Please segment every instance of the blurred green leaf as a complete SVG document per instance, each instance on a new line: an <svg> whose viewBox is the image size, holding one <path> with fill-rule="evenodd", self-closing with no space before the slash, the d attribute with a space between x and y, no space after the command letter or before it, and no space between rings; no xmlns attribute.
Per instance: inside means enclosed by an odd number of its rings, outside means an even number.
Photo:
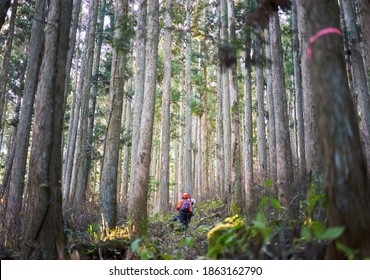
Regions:
<svg viewBox="0 0 370 280"><path fill-rule="evenodd" d="M282 205L280 204L279 200L275 198L271 198L271 202L276 211L280 211L282 209Z"/></svg>
<svg viewBox="0 0 370 280"><path fill-rule="evenodd" d="M256 217L257 218L253 221L253 225L257 227L257 228L261 230L266 228L266 225L267 223L265 215L261 212L259 212Z"/></svg>
<svg viewBox="0 0 370 280"><path fill-rule="evenodd" d="M181 243L183 246L187 246L191 248L194 246L194 238L190 237L187 237L181 241Z"/></svg>
<svg viewBox="0 0 370 280"><path fill-rule="evenodd" d="M303 226L301 230L301 238L303 238L308 241L310 241L312 238L311 231L308 227L304 226Z"/></svg>
<svg viewBox="0 0 370 280"><path fill-rule="evenodd" d="M268 197L264 196L266 197L263 197L260 201L258 205L258 208L260 208L265 204L268 199Z"/></svg>
<svg viewBox="0 0 370 280"><path fill-rule="evenodd" d="M319 239L324 240L333 240L339 238L341 236L345 229L344 227L331 227L327 229L319 236Z"/></svg>
<svg viewBox="0 0 370 280"><path fill-rule="evenodd" d="M139 245L142 239L140 238L138 238L134 240L131 244L131 252L135 253L135 251L136 253L139 247Z"/></svg>
<svg viewBox="0 0 370 280"><path fill-rule="evenodd" d="M263 186L266 187L270 187L272 183L272 180L270 179L268 179L264 181Z"/></svg>

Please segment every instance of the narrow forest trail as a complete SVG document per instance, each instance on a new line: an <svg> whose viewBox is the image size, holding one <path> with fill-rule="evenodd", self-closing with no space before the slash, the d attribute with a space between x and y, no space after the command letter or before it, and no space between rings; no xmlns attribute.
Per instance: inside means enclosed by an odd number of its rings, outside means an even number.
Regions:
<svg viewBox="0 0 370 280"><path fill-rule="evenodd" d="M124 225L118 228L107 236L103 238L100 237L97 224L90 224L86 230L82 229L75 231L71 231L69 250L71 255L77 254L79 259L178 259L189 260L206 258L208 249L208 232L227 217L227 208L216 200L198 203L194 214L187 230L181 230L181 222L172 220L173 215L177 215L177 210L165 215L154 214L149 217L148 233L148 237L133 237Z"/></svg>
<svg viewBox="0 0 370 280"><path fill-rule="evenodd" d="M135 237L129 232L124 224L103 238L99 237L98 228L89 224L88 231L76 232L73 245L69 247L72 257L74 252L78 252L78 259L107 259L178 260L215 259L268 259L272 260L287 259L324 259L328 241L336 238L341 234L335 229L326 229L323 223L312 221L305 226L303 221L293 220L271 219L260 211L253 219L235 215L231 217L228 213L228 207L219 200L211 200L198 203L191 221L188 230L181 230L181 222L172 220L173 215L177 215L177 210L165 215L153 214L149 216L148 237Z"/></svg>
<svg viewBox="0 0 370 280"><path fill-rule="evenodd" d="M169 214L163 216L159 219L151 218L149 225L149 241L154 244L161 251L162 257L166 258L183 259L196 259L203 258L207 255L208 247L208 240L207 236L209 231L219 223L223 221L227 216L227 209L222 205L219 206L216 200L212 201L204 202L196 206L194 216L192 217L188 230L182 230L180 221L172 221L172 216L177 214L176 210L173 211L173 215Z"/></svg>

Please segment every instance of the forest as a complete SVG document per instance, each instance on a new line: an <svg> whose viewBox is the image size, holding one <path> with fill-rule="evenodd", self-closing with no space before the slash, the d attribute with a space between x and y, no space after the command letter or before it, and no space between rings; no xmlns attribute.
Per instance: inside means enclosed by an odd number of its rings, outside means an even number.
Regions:
<svg viewBox="0 0 370 280"><path fill-rule="evenodd" d="M73 260L162 260L229 259L279 260L370 259L370 0L28 0L0 0L0 259Z"/></svg>

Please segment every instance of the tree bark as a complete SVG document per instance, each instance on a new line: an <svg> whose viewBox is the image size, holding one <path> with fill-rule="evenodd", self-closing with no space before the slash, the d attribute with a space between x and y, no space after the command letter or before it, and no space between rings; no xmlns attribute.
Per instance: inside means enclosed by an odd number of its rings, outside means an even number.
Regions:
<svg viewBox="0 0 370 280"><path fill-rule="evenodd" d="M124 92L124 82L126 62L126 54L128 53L129 39L125 36L128 22L127 18L128 4L128 0L117 0L115 3L115 21L114 44L111 73L110 90L110 98L105 143L100 185L100 208L102 216L102 228L115 229L117 221L117 181L119 165L120 135L120 130L122 118L122 111Z"/></svg>
<svg viewBox="0 0 370 280"><path fill-rule="evenodd" d="M217 105L216 112L217 110L216 123L216 168L217 186L218 194L221 195L223 190L225 177L224 158L223 134L223 129L222 106L223 108L222 101L222 79L220 71L220 66L217 66Z"/></svg>
<svg viewBox="0 0 370 280"><path fill-rule="evenodd" d="M204 76L204 85L201 98L202 98L203 108L203 112L201 118L201 134L200 138L201 144L201 164L200 168L201 172L200 176L201 176L200 186L202 190L202 197L208 196L210 189L210 144L211 146L210 139L211 141L209 128L210 126L208 119L209 113L208 114L209 109L208 94L207 67L204 62L203 70ZM208 58L208 54L205 51L204 56Z"/></svg>
<svg viewBox="0 0 370 280"><path fill-rule="evenodd" d="M296 97L296 107L298 138L298 152L299 172L301 176L306 176L306 165L305 142L304 120L303 111L303 97L302 80L302 76L300 60L299 38L298 25L297 2L293 0L292 5L292 18L293 40L293 52L294 74L294 85Z"/></svg>
<svg viewBox="0 0 370 280"><path fill-rule="evenodd" d="M24 182L26 172L27 158L33 110L34 101L37 88L38 77L41 64L43 45L44 29L45 9L45 0L38 0L35 4L34 18L32 26L29 48L29 58L27 64L27 72L20 115L20 120L17 129L15 139L16 146L14 146L14 157L9 178L9 194L7 204L7 221L18 221L22 206L22 197L25 183Z"/></svg>
<svg viewBox="0 0 370 280"><path fill-rule="evenodd" d="M186 14L185 29L186 54L185 79L186 102L185 111L185 130L184 165L184 191L192 195L193 188L192 171L192 114L191 107L192 99L191 76L191 12L192 0L186 0L185 5Z"/></svg>
<svg viewBox="0 0 370 280"><path fill-rule="evenodd" d="M92 94L91 89L95 47L96 29L97 24L99 1L97 0L92 0L90 3L87 33L87 52L85 73L81 73L84 83L82 91L82 97L80 117L79 136L77 140L76 162L74 166L76 170L75 174L75 178L72 179L72 183L75 189L74 196L74 201L75 205L82 206L86 203L86 197L88 188L89 168L87 158L87 154L91 153L91 149L88 145L88 131L89 109L89 102Z"/></svg>
<svg viewBox="0 0 370 280"><path fill-rule="evenodd" d="M14 38L15 22L17 13L18 5L18 0L15 0L12 6L12 10L11 14L9 27L8 34L5 47L5 51L3 57L2 64L2 68L0 71L0 132L3 128L3 118L5 113L4 110L6 99L10 67L10 61L13 43Z"/></svg>
<svg viewBox="0 0 370 280"><path fill-rule="evenodd" d="M138 151L138 147L140 136L140 128L142 111L143 103L144 89L145 73L145 52L146 32L146 28L147 0L140 0L138 7L138 13L136 17L137 26L135 38L136 56L135 79L134 106L133 126L132 131L131 163L130 180L128 209L130 213L136 211L134 203L134 193L135 191L134 186L136 167L136 159Z"/></svg>
<svg viewBox="0 0 370 280"><path fill-rule="evenodd" d="M255 44L256 66L256 85L257 107L258 112L257 117L257 142L258 158L260 183L262 186L266 178L267 166L266 143L265 121L264 104L264 88L263 65L263 58L262 47L263 49L262 40L262 33L259 27L257 27L257 31L255 33Z"/></svg>
<svg viewBox="0 0 370 280"><path fill-rule="evenodd" d="M277 172L276 151L276 136L275 121L274 100L274 96L272 80L272 72L271 53L272 45L270 37L270 33L269 28L265 28L266 38L266 84L266 88L268 100L268 110L269 114L268 125L269 161L269 175L272 183L272 187L276 185Z"/></svg>
<svg viewBox="0 0 370 280"><path fill-rule="evenodd" d="M252 210L252 192L254 184L253 159L253 132L252 109L252 89L251 66L251 47L250 49L251 41L251 32L249 27L246 30L245 40L244 77L244 95L245 124L245 156L246 160L245 167L245 196L246 206L247 210Z"/></svg>
<svg viewBox="0 0 370 280"><path fill-rule="evenodd" d="M231 187L231 119L230 104L229 79L227 67L226 63L221 59L226 56L230 50L230 46L228 42L228 34L227 29L228 25L227 20L227 7L226 0L220 0L220 4L221 12L220 10L221 22L221 43L222 49L219 49L221 62L221 69L223 92L223 110L222 108L223 116L224 144L224 148L225 184L223 188L223 199L230 203Z"/></svg>
<svg viewBox="0 0 370 280"><path fill-rule="evenodd" d="M241 156L240 127L239 104L237 73L236 33L235 28L234 4L233 0L227 0L228 18L228 30L230 41L233 51L232 55L233 59L229 69L229 84L231 112L231 176L232 200L230 212L236 214L241 214L243 210L243 199L241 185L242 182L241 177Z"/></svg>
<svg viewBox="0 0 370 280"><path fill-rule="evenodd" d="M74 151L77 132L74 123L75 123L74 119L76 115L76 104L78 105L78 109L80 103L76 100L80 98L77 95L77 91L72 89L73 94L72 98L71 113L69 124L68 135L63 165L63 197L65 202L69 201L70 189L70 184L72 173L72 167L74 156ZM72 15L72 23L71 28L66 70L67 75L64 95L65 97L65 105L66 103L71 79L70 74L72 66L73 57L75 53L75 47L77 38L77 32L79 23L79 19L81 7L81 0L77 0L74 4ZM78 63L76 65L75 74L76 78L74 82L75 84L77 83ZM79 55L77 55L76 60L77 62L79 59ZM69 177L68 182L66 179L68 175ZM79 45L79 41L78 39L77 45ZM78 87L74 86L74 89ZM69 171L67 174L67 169ZM72 149L73 144L73 151Z"/></svg>
<svg viewBox="0 0 370 280"><path fill-rule="evenodd" d="M222 70L221 59L217 67L217 101L216 110L217 114L216 119L216 151L217 155L216 166L217 181L218 193L220 196L223 192L223 190L225 183L225 171L224 148L223 141L224 137L223 120L223 89ZM221 43L220 38L221 40L221 15L220 4L217 10L218 24L218 37L217 37L219 44ZM220 0L217 1L220 2Z"/></svg>
<svg viewBox="0 0 370 280"><path fill-rule="evenodd" d="M97 38L96 41L96 45L94 54L94 58L92 76L92 83L89 104L88 116L87 133L86 156L86 163L87 167L85 184L89 184L91 176L92 162L94 151L94 143L93 139L94 135L94 131L95 115L97 98L101 89L99 88L100 78L100 69L101 51L103 42L104 20L106 13L106 0L103 0L100 6L99 16L96 34ZM84 188L88 193L91 186L86 186Z"/></svg>
<svg viewBox="0 0 370 280"><path fill-rule="evenodd" d="M170 138L170 105L171 83L171 60L172 33L171 35L172 21L171 17L172 1L170 0L166 0L166 6L165 39L165 51L164 74L163 83L162 106L162 115L161 138L161 165L160 188L160 212L165 213L169 211L169 170Z"/></svg>
<svg viewBox="0 0 370 280"><path fill-rule="evenodd" d="M364 40L365 65L366 69L368 84L370 87L370 17L368 16L370 13L370 2L367 0L359 0L360 6L360 10L362 25L362 33Z"/></svg>
<svg viewBox="0 0 370 280"><path fill-rule="evenodd" d="M358 30L356 24L356 20L351 1L345 1L341 0L340 2L343 8L344 20L349 38L349 46L352 71L351 70L352 75L353 87L358 98L358 105L359 103L361 121L360 125L360 129L363 134L363 144L367 161L368 174L370 174L370 101L370 97L367 82L368 79L366 74L362 56Z"/></svg>
<svg viewBox="0 0 370 280"><path fill-rule="evenodd" d="M8 9L9 9L11 2L11 0L0 0L0 31L5 21L6 17Z"/></svg>
<svg viewBox="0 0 370 280"><path fill-rule="evenodd" d="M286 207L288 207L290 200L290 186L293 180L293 176L291 152L290 139L289 132L285 86L284 69L283 65L281 37L278 14L277 9L270 17L270 32L272 49L271 53L272 63L272 75L274 99L275 122L276 134L276 149L277 171L277 185L278 197L281 203Z"/></svg>
<svg viewBox="0 0 370 280"><path fill-rule="evenodd" d="M153 129L156 89L158 44L159 26L159 5L158 0L149 1L148 8L148 33L146 45L146 60L144 102L142 119L140 129L140 137L137 157L136 158L136 173L133 187L134 189L133 205L135 205L135 211L131 211L130 216L134 228L141 234L146 235L148 228L147 202L148 198L148 190L152 143Z"/></svg>
<svg viewBox="0 0 370 280"><path fill-rule="evenodd" d="M327 258L336 259L346 258L345 252L340 250L339 243L358 251L356 257L363 258L370 254L370 244L368 236L370 236L370 186L367 175L365 160L362 151L359 132L353 102L348 84L342 38L336 34L327 34L316 39L312 44L312 58L310 62L310 68L312 75L312 83L314 87L314 96L318 109L320 136L323 153L323 159L325 175L325 183L328 205L328 218L330 227L342 226L346 229L341 236L329 246ZM338 2L332 1L306 0L304 2L308 17L309 34L315 34L320 30L330 27L338 28L340 24Z"/></svg>
<svg viewBox="0 0 370 280"><path fill-rule="evenodd" d="M303 115L304 119L305 143L306 167L306 172L308 181L311 181L321 174L321 152L318 148L319 146L319 141L318 122L316 114L316 106L314 101L312 92L313 92L311 81L311 73L309 68L307 52L309 39L307 32L307 16L303 6L303 0L296 0L297 4L298 28L300 43L301 57L302 85L304 110Z"/></svg>
<svg viewBox="0 0 370 280"><path fill-rule="evenodd" d="M27 215L24 238L21 247L21 259L60 259L64 258L65 241L63 232L61 178L62 174L62 138L64 111L64 101L65 71L67 56L72 7L72 0L50 0L49 7L47 25L45 33L45 42L44 53L37 90L35 109L35 118L33 128L33 137L30 158L29 181L30 192L26 210Z"/></svg>
<svg viewBox="0 0 370 280"><path fill-rule="evenodd" d="M64 187L63 189L64 193L64 200L66 202L75 197L76 187L76 183L77 169L76 167L79 163L79 159L76 155L80 154L79 150L75 150L79 148L77 144L80 120L83 109L84 92L84 88L86 88L85 81L84 77L88 68L88 52L89 48L88 41L88 37L90 33L90 25L88 23L85 38L85 42L82 54L81 64L78 83L76 80L77 86L76 93L76 98L74 106L74 110L72 113L70 125L69 132L66 155L66 164L63 181ZM75 13L78 8L75 7Z"/></svg>
<svg viewBox="0 0 370 280"><path fill-rule="evenodd" d="M123 160L122 167L123 165L122 171L123 169L122 180L122 186L121 201L121 205L126 208L128 191L129 173L129 163L130 149L130 145L131 143L126 142L124 146L123 155ZM125 126L125 134L130 132L131 122L131 114L132 100L132 96L130 95L127 99L126 107ZM130 88L129 92L130 91L132 91L132 80L131 77L128 83Z"/></svg>

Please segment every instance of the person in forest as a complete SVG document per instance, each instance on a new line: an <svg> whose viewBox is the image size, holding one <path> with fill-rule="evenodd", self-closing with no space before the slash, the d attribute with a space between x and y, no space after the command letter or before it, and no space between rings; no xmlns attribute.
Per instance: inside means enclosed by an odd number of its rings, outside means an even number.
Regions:
<svg viewBox="0 0 370 280"><path fill-rule="evenodd" d="M193 208L191 203L189 194L187 193L183 193L182 197L179 201L177 207L178 212L179 210L179 216L180 222L183 224L182 229L187 229L188 227L188 225L193 214Z"/></svg>

